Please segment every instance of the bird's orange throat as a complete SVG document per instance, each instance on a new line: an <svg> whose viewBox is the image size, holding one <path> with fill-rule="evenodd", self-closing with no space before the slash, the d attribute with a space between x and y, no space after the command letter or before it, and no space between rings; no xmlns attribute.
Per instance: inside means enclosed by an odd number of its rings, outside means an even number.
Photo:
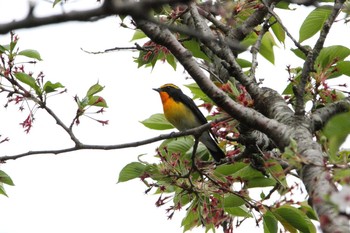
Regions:
<svg viewBox="0 0 350 233"><path fill-rule="evenodd" d="M164 114L167 119L171 122L173 119L171 118L176 118L175 116L179 113L178 110L179 112L178 105L179 107L180 103L175 102L173 98L169 96L170 95L166 92L159 92L163 106Z"/></svg>
<svg viewBox="0 0 350 233"><path fill-rule="evenodd" d="M165 103L169 100L170 96L169 97L168 93L164 92L159 92L163 106L167 104Z"/></svg>

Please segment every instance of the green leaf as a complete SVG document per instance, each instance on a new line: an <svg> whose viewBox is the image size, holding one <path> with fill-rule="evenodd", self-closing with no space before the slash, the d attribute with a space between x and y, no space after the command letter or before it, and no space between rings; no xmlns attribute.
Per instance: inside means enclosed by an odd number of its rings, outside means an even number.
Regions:
<svg viewBox="0 0 350 233"><path fill-rule="evenodd" d="M186 216L183 219L180 225L184 227L184 232L190 230L199 224L200 221L199 220L198 212L193 208L191 207L187 212ZM192 205L193 207L194 203L192 203Z"/></svg>
<svg viewBox="0 0 350 233"><path fill-rule="evenodd" d="M263 221L264 233L277 233L278 229L278 223L276 219L273 214L269 211L267 211L263 216Z"/></svg>
<svg viewBox="0 0 350 233"><path fill-rule="evenodd" d="M306 55L299 49L291 49L291 50L295 55L303 60L307 59L306 58ZM306 48L304 49L310 50L311 48L311 47L307 45L302 47Z"/></svg>
<svg viewBox="0 0 350 233"><path fill-rule="evenodd" d="M245 38L241 43L242 46L247 47L248 47L254 44L256 41L258 37L255 32L253 32L251 33L245 37Z"/></svg>
<svg viewBox="0 0 350 233"><path fill-rule="evenodd" d="M271 21L269 22L274 24L271 27L274 34L278 40L282 43L284 43L285 39L285 32L282 27L280 23L275 21L277 20L273 17L271 17L269 21Z"/></svg>
<svg viewBox="0 0 350 233"><path fill-rule="evenodd" d="M274 39L270 32L266 32L261 41L261 44L259 52L262 56L273 64L274 64L274 53L273 46L277 45L276 44ZM258 37L255 32L253 32L249 34L241 43L242 46L248 47L252 45L257 41Z"/></svg>
<svg viewBox="0 0 350 233"><path fill-rule="evenodd" d="M48 81L44 84L43 89L43 91L47 93L50 93L56 91L56 89L60 88L64 88L64 86L60 83L59 82L53 83L49 81Z"/></svg>
<svg viewBox="0 0 350 233"><path fill-rule="evenodd" d="M261 172L257 170L250 166L246 166L233 174L231 175L235 178L241 178L241 179L249 181L250 180L259 177L264 177Z"/></svg>
<svg viewBox="0 0 350 233"><path fill-rule="evenodd" d="M299 30L299 43L300 43L310 38L315 35L318 31L320 31L323 26L324 22L326 21L330 14L332 9L332 6L326 5L327 6L322 6L317 8L310 13L306 18L301 26Z"/></svg>
<svg viewBox="0 0 350 233"><path fill-rule="evenodd" d="M93 106L108 108L107 104L104 98L100 96L92 96L89 98L88 105Z"/></svg>
<svg viewBox="0 0 350 233"><path fill-rule="evenodd" d="M242 206L236 207L232 207L224 208L225 211L229 214L233 216L244 217L252 217L251 213L249 211L243 204Z"/></svg>
<svg viewBox="0 0 350 233"><path fill-rule="evenodd" d="M0 182L11 186L14 186L14 184L12 180L4 171L0 170Z"/></svg>
<svg viewBox="0 0 350 233"><path fill-rule="evenodd" d="M289 7L291 3L290 2L280 1L276 4L276 8L288 10L291 10L291 8Z"/></svg>
<svg viewBox="0 0 350 233"><path fill-rule="evenodd" d="M250 166L249 164L241 162L237 162L235 163L226 165L221 165L216 168L214 174L217 176L226 176L230 175L234 178L239 178L244 180L248 182L248 183L252 180L258 178L262 178L264 177L261 172L258 171Z"/></svg>
<svg viewBox="0 0 350 233"><path fill-rule="evenodd" d="M0 183L0 195L4 195L4 196L8 197L8 196L4 188L2 183Z"/></svg>
<svg viewBox="0 0 350 233"><path fill-rule="evenodd" d="M243 205L245 202L242 198L236 195L232 194L228 194L228 195L224 197L224 208L238 207L239 206Z"/></svg>
<svg viewBox="0 0 350 233"><path fill-rule="evenodd" d="M183 85L188 88L189 88L193 96L193 99L200 99L204 101L205 102L212 102L212 101L200 88L197 83L191 83L193 84Z"/></svg>
<svg viewBox="0 0 350 233"><path fill-rule="evenodd" d="M40 94L41 92L40 88L37 84L34 78L31 76L25 73L21 72L17 72L13 74L19 81L26 84L35 90L37 94Z"/></svg>
<svg viewBox="0 0 350 233"><path fill-rule="evenodd" d="M252 66L252 63L251 62L244 59L238 58L236 58L237 63L243 68L247 68Z"/></svg>
<svg viewBox="0 0 350 233"><path fill-rule="evenodd" d="M241 162L234 162L236 163L229 164L225 164L218 166L215 170L215 175L219 176L222 175L226 176L234 174L240 170L248 166L249 166L249 164Z"/></svg>
<svg viewBox="0 0 350 233"><path fill-rule="evenodd" d="M176 194L174 196L173 200L174 206L177 206L179 204L180 206L184 206L186 205L192 201L194 195L192 195L188 193L184 192L182 188L177 188Z"/></svg>
<svg viewBox="0 0 350 233"><path fill-rule="evenodd" d="M273 212L276 218L286 227L287 223L290 225L286 229L293 232L296 232L288 228L292 227L304 233L316 233L316 229L315 227L309 218L303 212L296 208L289 205L284 205L274 210Z"/></svg>
<svg viewBox="0 0 350 233"><path fill-rule="evenodd" d="M146 38L147 38L146 34L142 31L138 29L136 29L134 34L131 40L132 41L141 39Z"/></svg>
<svg viewBox="0 0 350 233"><path fill-rule="evenodd" d="M209 152L205 146L201 143L200 143L196 151L196 156L202 161L207 161L211 159ZM187 158L191 158L193 151L193 144L191 144L191 148L186 152ZM190 138L191 137L186 137L186 140L189 140ZM191 136L192 139L191 143L195 141L194 140Z"/></svg>
<svg viewBox="0 0 350 233"><path fill-rule="evenodd" d="M261 46L259 52L263 57L273 64L274 64L275 59L274 57L274 53L273 46L276 45L275 41L273 37L270 32L266 32L262 39L261 44Z"/></svg>
<svg viewBox="0 0 350 233"><path fill-rule="evenodd" d="M90 98L86 97L84 98L80 101L78 97L77 102L79 109L83 110L81 109L83 109L87 106L88 106L89 99Z"/></svg>
<svg viewBox="0 0 350 233"><path fill-rule="evenodd" d="M262 177L259 177L255 178L248 180L246 184L248 188L262 187L266 187L273 186L276 184L276 180L270 178Z"/></svg>
<svg viewBox="0 0 350 233"><path fill-rule="evenodd" d="M144 64L146 67L150 67L151 65L152 69L155 65L158 59L158 53L154 52L156 51L148 50L150 51L140 51L139 54L138 58L135 59L135 61L138 65L138 68L142 67Z"/></svg>
<svg viewBox="0 0 350 233"><path fill-rule="evenodd" d="M18 41L16 41L14 40L10 42L9 49L10 54L13 55L13 52L16 46Z"/></svg>
<svg viewBox="0 0 350 233"><path fill-rule="evenodd" d="M193 56L207 61L210 61L206 54L201 51L199 43L194 39L190 40L189 40L182 42L183 46L191 52Z"/></svg>
<svg viewBox="0 0 350 233"><path fill-rule="evenodd" d="M173 153L182 153L183 155L190 150L193 146L194 142L193 137L180 137L182 138L177 138L169 139L165 140L159 147L160 148L167 148L168 155L170 155Z"/></svg>
<svg viewBox="0 0 350 233"><path fill-rule="evenodd" d="M3 53L4 53L9 50L4 46L0 45L0 54Z"/></svg>
<svg viewBox="0 0 350 233"><path fill-rule="evenodd" d="M146 169L147 166L141 163L137 162L133 162L128 164L120 171L119 176L118 183L123 182L125 182L133 179L138 178L143 174Z"/></svg>
<svg viewBox="0 0 350 233"><path fill-rule="evenodd" d="M339 114L331 118L325 126L323 131L326 137L328 138L329 142L329 150L330 158L331 162L335 162L338 161L337 153L339 149L339 148L344 142L347 137L350 133L350 112L346 112L346 113Z"/></svg>
<svg viewBox="0 0 350 233"><path fill-rule="evenodd" d="M343 185L348 183L347 182L347 181L350 176L350 170L349 168L345 169L346 168L343 168L339 169L335 169L333 179L334 180L339 183ZM347 158L345 158L345 161L348 157L349 159L349 152ZM340 161L342 160L340 159L339 159Z"/></svg>
<svg viewBox="0 0 350 233"><path fill-rule="evenodd" d="M175 57L170 53L166 55L166 60L168 63L168 64L172 66L175 71L177 66L177 65Z"/></svg>
<svg viewBox="0 0 350 233"><path fill-rule="evenodd" d="M265 166L268 171L277 182L281 185L286 188L288 185L286 180L286 176L285 175L284 170L280 164L280 163L273 159L270 159L265 162Z"/></svg>
<svg viewBox="0 0 350 233"><path fill-rule="evenodd" d="M349 77L350 77L350 61L340 61L336 64L335 68L335 72L327 79L338 77L341 75L345 75Z"/></svg>
<svg viewBox="0 0 350 233"><path fill-rule="evenodd" d="M53 3L53 7L55 7L55 5L56 5L62 1L63 0L55 0Z"/></svg>
<svg viewBox="0 0 350 233"><path fill-rule="evenodd" d="M92 96L97 93L102 91L105 88L102 86L98 83L97 83L93 85L92 85L87 92L86 96L88 97Z"/></svg>
<svg viewBox="0 0 350 233"><path fill-rule="evenodd" d="M174 128L166 119L164 115L165 114L159 113L151 115L149 118L148 118L140 122L141 123L148 128L158 130L165 130Z"/></svg>
<svg viewBox="0 0 350 233"><path fill-rule="evenodd" d="M299 210L300 210L307 215L310 219L314 220L319 221L318 217L314 209L309 205L307 201L303 201L305 202L300 202L300 205Z"/></svg>
<svg viewBox="0 0 350 233"><path fill-rule="evenodd" d="M18 55L26 56L26 57L35 59L39 61L43 60L42 59L38 51L30 49L26 49L28 50L23 50L18 53Z"/></svg>
<svg viewBox="0 0 350 233"><path fill-rule="evenodd" d="M337 62L342 61L347 57L350 55L350 49L344 46L338 45L333 45L335 46L331 46L323 48L320 53L315 62L315 67L321 66L319 67L324 68L333 64Z"/></svg>

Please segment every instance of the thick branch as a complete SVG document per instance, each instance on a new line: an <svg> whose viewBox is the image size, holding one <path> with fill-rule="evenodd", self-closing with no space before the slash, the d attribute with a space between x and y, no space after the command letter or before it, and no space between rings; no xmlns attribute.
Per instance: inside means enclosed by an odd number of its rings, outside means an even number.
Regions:
<svg viewBox="0 0 350 233"><path fill-rule="evenodd" d="M227 69L231 75L237 79L243 86L245 86L248 92L254 100L255 107L266 116L270 118L281 120L283 118L285 119L291 116L292 112L287 105L281 96L275 91L271 89L264 89L260 88L255 80L254 76L249 77L244 73L242 69L237 62L233 53L231 49L223 43L221 46L211 41L202 41L204 45L210 49L214 53L219 57L225 61L227 65ZM193 19L195 23L196 29L201 31L202 33L206 33L212 36L212 33L208 26L203 21L195 5L192 3L189 7ZM257 22L256 20L262 16L265 11L259 11L259 17L250 20L250 26L255 26Z"/></svg>
<svg viewBox="0 0 350 233"><path fill-rule="evenodd" d="M223 40L221 45L213 42L214 41L201 40L201 42L213 52L217 56L227 63L227 70L229 71L230 75L236 78L241 84L247 88L248 93L252 96L257 92L257 86L255 80L246 76L237 62L234 54L230 47ZM189 6L191 14L195 24L196 30L198 30L202 33L206 33L209 37L213 37L213 34L207 24L203 22L203 19L199 13L197 8L195 4L192 4Z"/></svg>
<svg viewBox="0 0 350 233"><path fill-rule="evenodd" d="M31 28L45 25L54 24L71 21L89 21L96 17L104 17L110 15L103 6L97 8L89 10L81 11L74 11L67 13L60 14L43 17L35 17L31 15L22 20L9 22L9 23L0 24L0 34L5 34L17 29L26 28Z"/></svg>
<svg viewBox="0 0 350 233"><path fill-rule="evenodd" d="M81 11L76 11L43 17L35 17L33 14L29 13L26 18L18 21L13 21L8 23L0 24L0 34L5 34L17 29L26 28L31 28L45 25L54 24L72 21L89 21L99 19L101 18L118 14L125 15L130 15L134 17L147 18L149 10L166 4L185 3L190 0L154 0L132 1L106 0L100 7L93 9Z"/></svg>
<svg viewBox="0 0 350 233"><path fill-rule="evenodd" d="M189 52L181 45L170 31L152 23L141 20L136 20L137 24L141 30L147 34L153 41L168 48L202 89L216 104L233 117L249 127L254 128L268 135L277 145L282 151L289 143L291 138L297 141L298 147L298 154L308 163L303 167L302 174L302 178L310 196L314 201L314 206L320 217L326 216L332 222L328 225L323 225L322 228L327 232L331 232L332 228L340 232L347 232L348 228L347 218L339 216L334 207L326 201L327 194L337 191L328 178L329 174L323 165L323 161L322 150L318 144L312 140L312 135L310 131L310 121L303 117L292 117L292 112L286 105L282 98L275 92L265 90L261 91L266 94L265 98L268 99L269 95L274 96L273 102L279 103L279 106L270 114L287 122L290 127L267 118L258 112L254 110L235 103L232 99L228 98L226 94L214 85L205 75ZM283 111L287 111L286 115L278 113ZM287 119L288 114L290 119ZM272 102L265 102L271 104Z"/></svg>
<svg viewBox="0 0 350 233"><path fill-rule="evenodd" d="M348 219L344 216L340 215L337 209L329 202L327 196L338 191L332 181L331 176L324 164L324 159L322 149L320 145L312 139L312 134L301 123L299 126L293 128L291 134L298 144L298 154L303 158L304 166L300 172L301 178L307 190L314 207L320 219L321 227L324 233L331 233L335 232L344 233L348 233L350 228Z"/></svg>
<svg viewBox="0 0 350 233"><path fill-rule="evenodd" d="M289 144L289 138L284 133L286 130L284 125L277 122L264 116L258 112L250 108L245 107L235 102L230 98L220 89L211 82L206 76L190 53L190 52L185 49L171 32L167 29L162 28L150 22L140 20L136 20L138 27L155 42L168 48L172 53L201 88L205 94L206 94L221 108L230 115L242 123L248 126L256 129L266 134L276 142L280 142L280 148L283 148Z"/></svg>
<svg viewBox="0 0 350 233"><path fill-rule="evenodd" d="M345 112L348 112L350 109L350 99L349 97L334 103L328 105L320 109L318 109L311 115L312 125L313 131L317 131L323 128L325 125L329 120L331 118L337 114Z"/></svg>
<svg viewBox="0 0 350 233"><path fill-rule="evenodd" d="M240 41L242 41L248 34L252 32L254 28L263 22L266 15L267 15L268 11L267 7L263 6L259 8L248 17L242 24L242 25L236 28L229 32L229 36ZM267 5L270 5L272 1L268 1Z"/></svg>
<svg viewBox="0 0 350 233"><path fill-rule="evenodd" d="M280 122L284 123L288 125L289 120L291 119L294 113L288 106L286 102L283 98L277 91L270 88L264 87L263 86L261 93L257 99L255 101L255 107L262 113L270 118L272 118Z"/></svg>

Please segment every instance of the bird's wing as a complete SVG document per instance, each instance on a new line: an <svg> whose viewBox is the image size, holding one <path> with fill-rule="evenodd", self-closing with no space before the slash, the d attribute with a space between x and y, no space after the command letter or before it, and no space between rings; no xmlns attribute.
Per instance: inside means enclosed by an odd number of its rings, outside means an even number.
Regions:
<svg viewBox="0 0 350 233"><path fill-rule="evenodd" d="M180 95L180 101L186 105L187 107L191 109L191 110L196 116L202 125L207 123L207 120L203 114L196 105L195 103L192 99L185 95Z"/></svg>
<svg viewBox="0 0 350 233"><path fill-rule="evenodd" d="M195 103L191 98L186 95L180 95L181 100L179 100L192 110L196 115L201 124L206 124L207 122L207 120L203 114L199 109ZM208 130L213 139L217 142L217 138L216 137L210 128L209 130Z"/></svg>

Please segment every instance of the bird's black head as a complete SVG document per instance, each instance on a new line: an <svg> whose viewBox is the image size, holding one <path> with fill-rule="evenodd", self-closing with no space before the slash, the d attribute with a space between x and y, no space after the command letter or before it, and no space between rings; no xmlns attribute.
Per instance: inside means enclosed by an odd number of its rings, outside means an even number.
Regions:
<svg viewBox="0 0 350 233"><path fill-rule="evenodd" d="M183 94L180 88L177 86L173 84L165 84L158 88L156 88L152 89L160 93L164 92L166 93L175 100L178 100L180 95L184 95Z"/></svg>

